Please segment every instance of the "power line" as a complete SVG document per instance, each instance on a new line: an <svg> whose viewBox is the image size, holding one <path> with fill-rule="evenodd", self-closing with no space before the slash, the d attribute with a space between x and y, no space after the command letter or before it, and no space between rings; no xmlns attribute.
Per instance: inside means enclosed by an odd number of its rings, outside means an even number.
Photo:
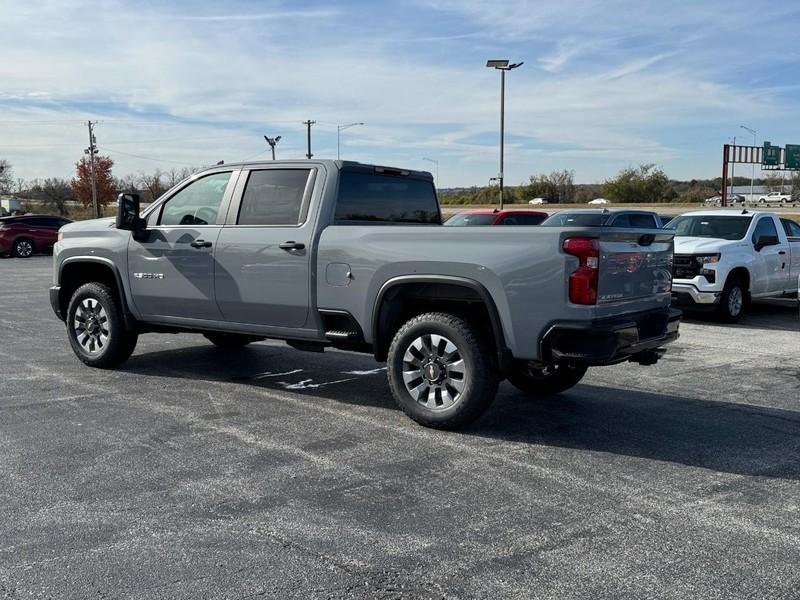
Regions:
<svg viewBox="0 0 800 600"><path fill-rule="evenodd" d="M141 159L146 160L163 163L167 163L176 164L184 166L195 166L194 164L162 159L158 159L146 156L139 155L121 151L107 147L101 147L97 147L105 152L109 152L113 154L118 154Z"/></svg>

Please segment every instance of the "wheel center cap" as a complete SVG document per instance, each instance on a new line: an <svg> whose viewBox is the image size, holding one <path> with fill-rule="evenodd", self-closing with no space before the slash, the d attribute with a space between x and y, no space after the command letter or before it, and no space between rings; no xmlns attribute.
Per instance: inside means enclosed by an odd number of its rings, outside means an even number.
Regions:
<svg viewBox="0 0 800 600"><path fill-rule="evenodd" d="M433 383L437 382L442 378L444 371L441 365L434 361L432 361L425 364L422 368L422 373L424 378L428 381Z"/></svg>

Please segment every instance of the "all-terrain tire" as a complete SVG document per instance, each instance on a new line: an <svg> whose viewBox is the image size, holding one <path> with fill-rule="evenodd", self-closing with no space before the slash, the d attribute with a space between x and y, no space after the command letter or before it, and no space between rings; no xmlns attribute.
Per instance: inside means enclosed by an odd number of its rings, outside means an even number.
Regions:
<svg viewBox="0 0 800 600"><path fill-rule="evenodd" d="M442 429L453 429L465 426L480 417L494 400L499 382L496 366L493 359L493 345L480 328L453 314L433 312L412 317L396 333L389 348L387 369L389 384L397 404L411 419L424 426Z"/></svg>
<svg viewBox="0 0 800 600"><path fill-rule="evenodd" d="M80 360L89 366L101 368L112 368L121 364L129 358L135 349L138 339L138 334L127 329L124 319L122 307L113 289L103 283L91 282L80 286L73 294L69 302L66 318L68 338L73 351Z"/></svg>

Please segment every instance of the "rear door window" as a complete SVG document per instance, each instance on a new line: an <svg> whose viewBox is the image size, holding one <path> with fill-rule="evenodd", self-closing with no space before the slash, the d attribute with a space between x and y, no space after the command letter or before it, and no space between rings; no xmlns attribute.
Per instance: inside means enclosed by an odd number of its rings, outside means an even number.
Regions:
<svg viewBox="0 0 800 600"><path fill-rule="evenodd" d="M800 226L795 222L788 219L781 219L784 229L788 237L795 238L800 238Z"/></svg>
<svg viewBox="0 0 800 600"><path fill-rule="evenodd" d="M312 169L269 169L250 172L242 199L237 222L240 225L277 225L294 226L305 220L304 200L310 175Z"/></svg>
<svg viewBox="0 0 800 600"><path fill-rule="evenodd" d="M371 223L390 224L441 224L441 216L432 180L390 174L343 170L340 174L335 219L335 224L367 224Z"/></svg>

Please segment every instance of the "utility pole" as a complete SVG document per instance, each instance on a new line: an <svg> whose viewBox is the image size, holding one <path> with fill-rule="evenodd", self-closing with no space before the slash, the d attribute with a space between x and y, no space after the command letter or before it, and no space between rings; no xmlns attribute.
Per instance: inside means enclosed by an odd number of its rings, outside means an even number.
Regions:
<svg viewBox="0 0 800 600"><path fill-rule="evenodd" d="M307 120L302 123L307 126L307 152L306 157L310 160L313 156L311 149L311 128L317 121Z"/></svg>
<svg viewBox="0 0 800 600"><path fill-rule="evenodd" d="M757 131L741 124L740 128L744 129L753 135L753 145L752 158L754 158L757 152L756 147L756 139ZM753 202L754 192L755 163L754 161L752 164L750 200L751 204Z"/></svg>
<svg viewBox="0 0 800 600"><path fill-rule="evenodd" d="M271 148L272 154L272 161L276 160L275 146L282 138L282 136L278 136L271 138L265 135L264 138L267 142Z"/></svg>
<svg viewBox="0 0 800 600"><path fill-rule="evenodd" d="M89 155L90 163L91 190L92 194L92 205L95 218L101 217L97 200L96 184L94 166L95 164L95 156L98 152L95 145L96 141L93 131L93 126L98 123L90 120L87 122L89 137L89 147L84 152Z"/></svg>

